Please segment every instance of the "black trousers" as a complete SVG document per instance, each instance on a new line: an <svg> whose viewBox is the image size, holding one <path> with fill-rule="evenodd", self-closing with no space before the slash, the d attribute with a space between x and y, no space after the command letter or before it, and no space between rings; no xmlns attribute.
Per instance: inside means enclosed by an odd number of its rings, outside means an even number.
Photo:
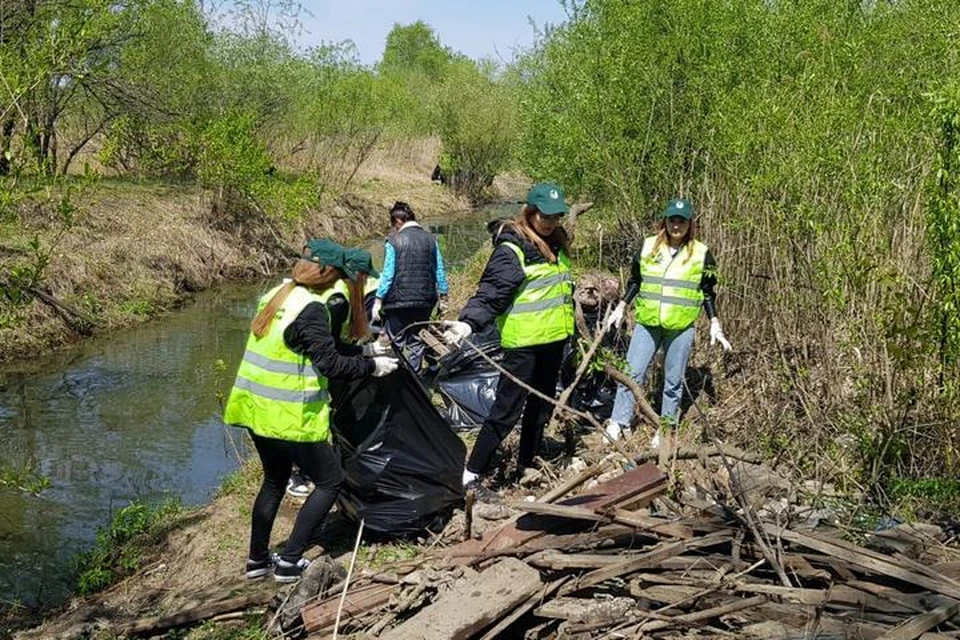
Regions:
<svg viewBox="0 0 960 640"><path fill-rule="evenodd" d="M419 336L419 332L424 326L410 326L415 323L424 322L430 319L433 309L432 307L413 307L411 308L393 308L384 311L386 329L394 343L405 355L413 371L419 373L423 357L425 346Z"/></svg>
<svg viewBox="0 0 960 640"><path fill-rule="evenodd" d="M271 531L291 473L292 466L295 462L304 474L315 484L315 488L302 506L295 521L294 527L280 557L293 564L299 560L316 531L321 525L332 507L344 479L339 453L331 443L314 443L294 442L259 436L250 432L262 464L264 477L262 484L253 506L249 558L255 560L266 559L269 555L269 543Z"/></svg>
<svg viewBox="0 0 960 640"><path fill-rule="evenodd" d="M532 394L501 374L498 384L496 399L482 427L467 463L467 470L479 474L486 473L494 454L522 414L521 431L518 461L521 467L531 466L539 448L544 428L554 406ZM549 397L554 398L566 340L528 347L505 349L501 366L526 384Z"/></svg>

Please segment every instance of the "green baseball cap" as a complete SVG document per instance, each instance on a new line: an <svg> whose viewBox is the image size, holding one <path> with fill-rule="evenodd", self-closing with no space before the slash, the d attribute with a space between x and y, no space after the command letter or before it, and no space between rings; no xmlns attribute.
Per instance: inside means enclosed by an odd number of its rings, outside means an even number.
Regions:
<svg viewBox="0 0 960 640"><path fill-rule="evenodd" d="M689 200L683 199L673 199L668 203L663 212L662 217L667 218L675 216L680 217L686 220L691 220L694 214L693 206Z"/></svg>
<svg viewBox="0 0 960 640"><path fill-rule="evenodd" d="M304 258L312 261L324 266L331 266L341 269L350 280L354 280L356 276L356 272L347 264L344 248L336 242L323 238L316 238L308 240L305 246Z"/></svg>
<svg viewBox="0 0 960 640"><path fill-rule="evenodd" d="M372 257L370 253L364 249L360 248L346 248L344 251L345 259L347 266L356 273L364 273L371 277L378 278L380 273L374 267L372 263Z"/></svg>
<svg viewBox="0 0 960 640"><path fill-rule="evenodd" d="M534 185L527 194L527 204L536 207L541 214L546 216L550 216L566 214L569 208L565 201L563 189L559 185L548 182L541 182Z"/></svg>

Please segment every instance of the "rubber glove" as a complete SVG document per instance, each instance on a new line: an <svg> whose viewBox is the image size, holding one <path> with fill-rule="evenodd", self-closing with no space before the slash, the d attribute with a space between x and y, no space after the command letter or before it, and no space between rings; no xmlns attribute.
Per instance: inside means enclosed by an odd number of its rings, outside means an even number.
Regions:
<svg viewBox="0 0 960 640"><path fill-rule="evenodd" d="M372 357L387 356L393 354L389 344L379 341L381 340L376 340L363 345L362 346L362 355L365 357Z"/></svg>
<svg viewBox="0 0 960 640"><path fill-rule="evenodd" d="M625 301L620 301L608 317L605 325L604 330L607 331L618 326L622 321L626 305Z"/></svg>
<svg viewBox="0 0 960 640"><path fill-rule="evenodd" d="M719 320L719 319L715 317L710 320L710 329L711 345L720 344L724 351L729 351L733 349L730 342L726 339Z"/></svg>
<svg viewBox="0 0 960 640"><path fill-rule="evenodd" d="M454 346L458 346L461 341L469 337L472 333L472 329L470 325L464 322L458 321L446 321L447 328L443 335L445 341Z"/></svg>
<svg viewBox="0 0 960 640"><path fill-rule="evenodd" d="M371 315L373 320L376 320L380 317L382 309L382 299L376 297L372 307Z"/></svg>
<svg viewBox="0 0 960 640"><path fill-rule="evenodd" d="M397 370L399 365L398 359L394 357L378 356L373 358L375 368L372 375L377 378L385 376Z"/></svg>

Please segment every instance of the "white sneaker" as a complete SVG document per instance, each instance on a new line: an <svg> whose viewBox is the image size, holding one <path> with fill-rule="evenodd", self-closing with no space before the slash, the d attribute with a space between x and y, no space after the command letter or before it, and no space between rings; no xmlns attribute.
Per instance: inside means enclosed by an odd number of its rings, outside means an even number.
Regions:
<svg viewBox="0 0 960 640"><path fill-rule="evenodd" d="M655 450L659 448L660 445L661 431L660 429L657 429L651 439L650 444L650 448Z"/></svg>
<svg viewBox="0 0 960 640"><path fill-rule="evenodd" d="M604 428L606 433L612 441L618 440L622 437L624 429L619 423L609 418L604 424Z"/></svg>

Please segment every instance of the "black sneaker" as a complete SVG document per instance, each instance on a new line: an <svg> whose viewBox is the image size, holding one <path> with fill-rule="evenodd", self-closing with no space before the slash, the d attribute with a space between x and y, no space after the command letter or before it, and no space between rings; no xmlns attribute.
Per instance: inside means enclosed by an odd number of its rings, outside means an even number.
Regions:
<svg viewBox="0 0 960 640"><path fill-rule="evenodd" d="M477 501L489 504L501 504L502 498L498 493L487 487L477 479L470 482L464 486L464 491L473 493Z"/></svg>
<svg viewBox="0 0 960 640"><path fill-rule="evenodd" d="M247 579L255 579L263 577L271 572L279 558L276 554L270 554L266 559L258 560L248 559L246 562L246 571L245 575Z"/></svg>
<svg viewBox="0 0 960 640"><path fill-rule="evenodd" d="M304 570L310 565L310 561L305 558L302 558L294 564L282 559L278 560L274 568L274 581L282 583L287 583L294 582L300 579Z"/></svg>

